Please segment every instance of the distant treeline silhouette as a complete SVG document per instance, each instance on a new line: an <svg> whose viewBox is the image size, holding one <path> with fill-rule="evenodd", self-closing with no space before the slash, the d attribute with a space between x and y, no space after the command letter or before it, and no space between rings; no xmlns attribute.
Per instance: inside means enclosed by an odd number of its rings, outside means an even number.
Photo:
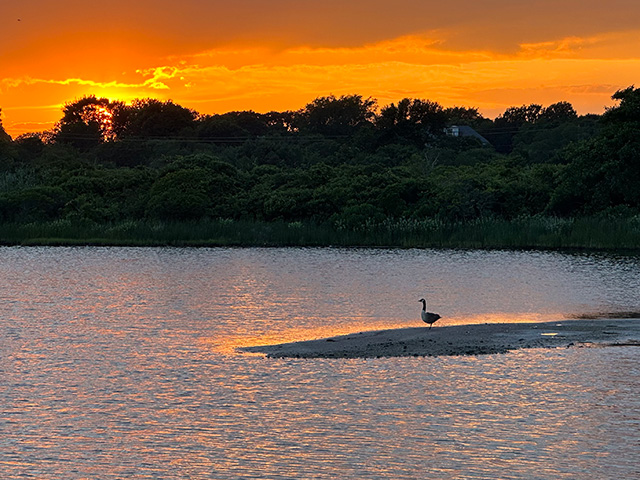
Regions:
<svg viewBox="0 0 640 480"><path fill-rule="evenodd" d="M484 118L476 108L445 108L433 101L409 98L381 107L373 99L355 95L319 97L298 111L260 113L244 111L205 116L167 100L141 99L128 104L91 96L64 105L61 119L52 131L24 134L12 140L0 126L0 224L33 224L61 221L77 225L107 225L125 222L299 222L352 233L405 222L473 223L483 219L508 221L531 217L608 217L637 219L640 209L640 91L632 86L612 95L619 103L601 115L579 116L568 101L545 106L533 104L509 108L494 120Z"/></svg>

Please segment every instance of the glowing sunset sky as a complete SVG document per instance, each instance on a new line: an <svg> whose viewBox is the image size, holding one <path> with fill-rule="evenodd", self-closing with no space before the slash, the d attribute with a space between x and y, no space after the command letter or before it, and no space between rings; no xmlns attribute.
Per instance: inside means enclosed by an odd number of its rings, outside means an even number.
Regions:
<svg viewBox="0 0 640 480"><path fill-rule="evenodd" d="M203 113L221 113L232 110L260 111L298 109L318 96L356 93L376 98L382 106L406 97L431 99L445 106L476 106L491 119L509 106L535 102L545 105L562 100L570 101L580 113L602 113L615 90L640 82L640 5L637 0L458 0L454 2L423 0L268 0L153 0L91 2L76 0L2 0L0 7L0 106L5 129L12 135L51 128L60 117L63 103L91 94L124 100L151 97L175 102Z"/></svg>

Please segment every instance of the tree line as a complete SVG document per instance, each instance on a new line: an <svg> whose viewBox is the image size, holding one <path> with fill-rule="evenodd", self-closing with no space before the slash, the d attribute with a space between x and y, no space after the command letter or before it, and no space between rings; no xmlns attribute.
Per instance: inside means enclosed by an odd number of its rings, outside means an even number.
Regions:
<svg viewBox="0 0 640 480"><path fill-rule="evenodd" d="M434 219L445 222L466 222L484 218L515 219L528 216L635 216L640 208L640 90L632 86L612 95L618 104L599 115L578 115L570 103L560 102L545 107L535 104L511 107L493 120L485 118L474 108L446 107L429 100L408 98L380 107L374 99L353 95L319 97L298 111L260 113L244 111L205 116L168 100L138 99L129 104L91 96L65 104L61 118L51 131L25 134L13 139L0 127L0 224L60 221L103 224L130 221L199 221L208 219L301 222L329 225L337 229L356 230L392 219ZM474 137L452 137L445 132L450 125L470 126L489 143Z"/></svg>

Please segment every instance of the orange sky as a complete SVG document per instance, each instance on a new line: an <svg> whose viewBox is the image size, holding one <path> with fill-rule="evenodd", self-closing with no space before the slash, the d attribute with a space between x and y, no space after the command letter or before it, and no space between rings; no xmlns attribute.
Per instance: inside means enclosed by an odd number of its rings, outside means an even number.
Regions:
<svg viewBox="0 0 640 480"><path fill-rule="evenodd" d="M124 100L149 97L170 100L203 113L221 113L235 109L260 111L298 109L318 96L356 93L376 98L382 106L405 97L427 98L445 105L477 106L484 115L493 118L509 106L535 102L545 105L563 100L571 101L579 113L602 113L615 91L640 81L640 3L636 0L459 0L452 2L421 0L295 0L154 0L91 2L76 0L2 0L0 7L0 106L4 127L11 135L48 129L60 118L63 103L91 94Z"/></svg>

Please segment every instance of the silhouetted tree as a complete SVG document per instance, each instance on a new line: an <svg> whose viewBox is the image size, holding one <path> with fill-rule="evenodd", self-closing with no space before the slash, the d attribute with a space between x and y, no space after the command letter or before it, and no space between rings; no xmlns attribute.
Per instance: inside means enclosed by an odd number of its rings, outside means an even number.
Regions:
<svg viewBox="0 0 640 480"><path fill-rule="evenodd" d="M233 111L221 115L221 117L231 120L232 122L245 131L251 136L258 136L267 134L269 131L268 119L265 115L257 113L253 111Z"/></svg>
<svg viewBox="0 0 640 480"><path fill-rule="evenodd" d="M542 121L561 122L565 122L577 119L577 113L571 104L571 103L564 101L560 101L542 109L537 119L537 120Z"/></svg>
<svg viewBox="0 0 640 480"><path fill-rule="evenodd" d="M397 105L393 103L382 108L377 125L382 128L391 128L395 126L400 127L400 129L419 125L422 129L433 133L437 132L440 133L445 126L447 121L447 114L441 105L435 102L429 100L405 98L399 101Z"/></svg>
<svg viewBox="0 0 640 480"><path fill-rule="evenodd" d="M455 106L444 109L447 120L447 123L455 125L468 125L472 126L486 119L482 115L476 107L463 107Z"/></svg>
<svg viewBox="0 0 640 480"><path fill-rule="evenodd" d="M409 106L408 111L408 122L413 124L422 126L429 130L432 133L440 133L446 124L447 116L443 108L439 103L428 100L414 99Z"/></svg>
<svg viewBox="0 0 640 480"><path fill-rule="evenodd" d="M235 112L205 116L170 102L148 99L135 101L130 105L90 96L68 104L51 138L47 133L22 135L12 141L0 141L0 222L48 221L56 220L135 224L139 220L195 220L223 218L323 222L342 228L363 229L391 218L471 220L483 217L513 218L544 213L575 216L585 214L640 212L640 92L631 86L613 95L618 104L606 111L604 123L598 116L578 116L569 102L558 102L545 108L535 104L509 108L494 122L483 118L475 108L455 107L444 109L434 101L405 98L376 112L376 101L358 96L320 97L297 112ZM452 124L471 125L493 143L501 134L506 140L499 152L476 145L470 140L445 136L441 127ZM182 142L185 136L203 141Z"/></svg>
<svg viewBox="0 0 640 480"><path fill-rule="evenodd" d="M79 149L86 149L91 148L105 141L115 139L112 119L114 110L122 107L123 102L112 102L106 98L101 98L91 95L66 104L63 108L63 116L54 128L53 141L70 144Z"/></svg>
<svg viewBox="0 0 640 480"><path fill-rule="evenodd" d="M121 105L114 111L112 120L114 133L119 138L141 137L146 138L180 136L185 134L187 130L193 128L198 114L194 111L176 104L169 100L164 102L156 99L135 99L130 105Z"/></svg>
<svg viewBox="0 0 640 480"><path fill-rule="evenodd" d="M250 133L239 125L235 118L224 115L208 115L203 117L198 121L196 129L197 137L205 141L222 144L240 144L249 139Z"/></svg>
<svg viewBox="0 0 640 480"><path fill-rule="evenodd" d="M11 168L15 155L15 149L10 136L6 133L3 127L2 123L1 112L0 108L0 169L5 170L3 169Z"/></svg>
<svg viewBox="0 0 640 480"><path fill-rule="evenodd" d="M360 95L348 95L337 98L333 95L317 98L294 116L294 124L300 132L317 133L325 135L349 135L354 133L356 129L371 125L375 115L376 100L369 98L365 99Z"/></svg>
<svg viewBox="0 0 640 480"><path fill-rule="evenodd" d="M444 129L447 123L447 114L439 103L428 100L404 98L396 104L392 103L382 108L376 122L381 138L380 143L394 142L394 139L403 139L419 146L432 141L434 136L443 135Z"/></svg>
<svg viewBox="0 0 640 480"><path fill-rule="evenodd" d="M542 110L542 106L538 104L532 104L528 105L524 105L519 107L510 107L506 109L504 113L496 118L496 124L504 124L516 126L521 126L526 123L535 123L537 120Z"/></svg>
<svg viewBox="0 0 640 480"><path fill-rule="evenodd" d="M295 112L291 111L286 111L280 112L276 111L272 111L265 114L263 117L266 124L269 128L269 133L289 133L294 131L294 120Z"/></svg>
<svg viewBox="0 0 640 480"><path fill-rule="evenodd" d="M516 135L520 128L527 124L534 124L538 119L542 110L542 106L537 104L531 104L529 105L523 105L519 107L510 107L506 109L504 113L496 118L494 122L494 127L490 130L488 139L500 153L510 153L513 148L513 137Z"/></svg>
<svg viewBox="0 0 640 480"><path fill-rule="evenodd" d="M43 133L36 132L30 133L23 134L17 137L14 142L16 146L18 154L18 158L25 163L32 162L36 159L41 156L45 148L45 141L46 137Z"/></svg>
<svg viewBox="0 0 640 480"><path fill-rule="evenodd" d="M3 126L2 121L2 111L0 108L0 142L9 142L11 141L11 137L7 134Z"/></svg>
<svg viewBox="0 0 640 480"><path fill-rule="evenodd" d="M619 90L612 96L612 99L620 101L618 105L613 107L608 108L603 116L603 120L609 124L625 122L640 122L640 88L636 89L633 85L625 89Z"/></svg>

